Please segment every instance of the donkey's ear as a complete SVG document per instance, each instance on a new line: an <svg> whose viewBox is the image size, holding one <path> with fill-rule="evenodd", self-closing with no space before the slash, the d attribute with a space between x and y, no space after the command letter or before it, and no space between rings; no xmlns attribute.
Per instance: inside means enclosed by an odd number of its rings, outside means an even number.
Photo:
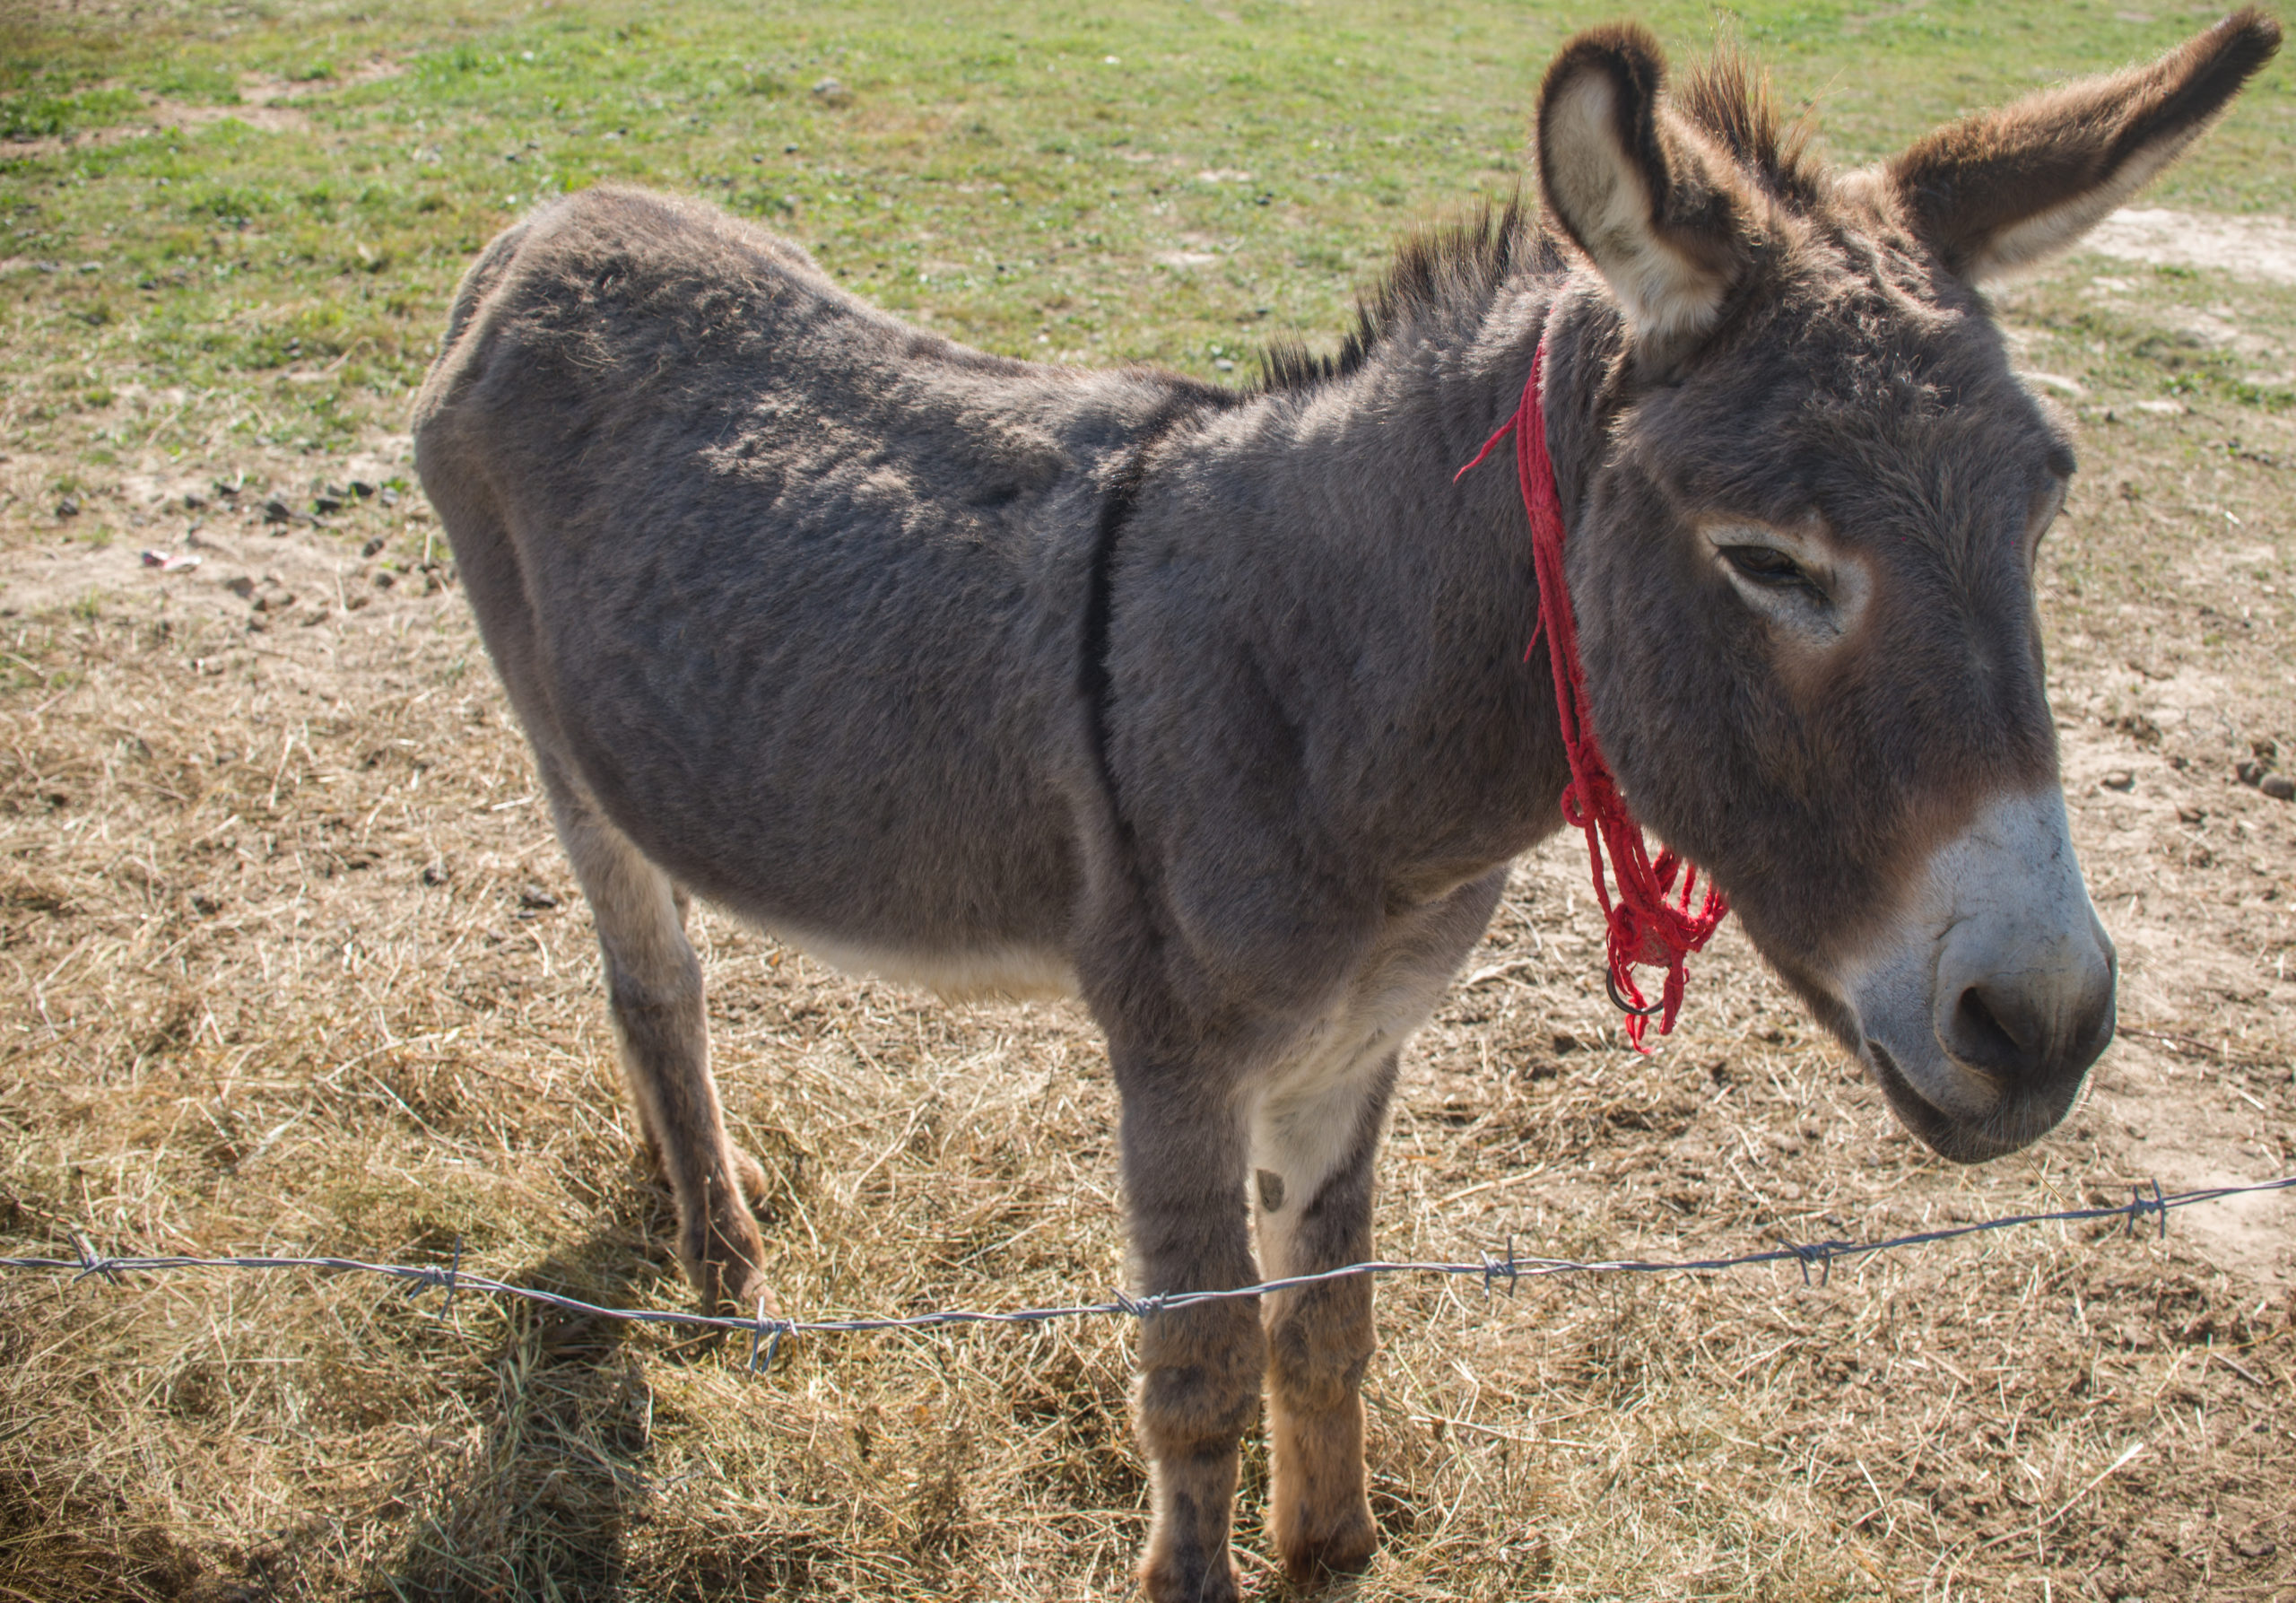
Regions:
<svg viewBox="0 0 2296 1603"><path fill-rule="evenodd" d="M1934 131L1889 164L1887 171L1919 232L1938 249L1949 266L1974 282L2024 266L2066 249L2183 152L2218 118L2242 84L2275 54L2282 33L2276 21L2245 8L2149 65L2079 83Z"/></svg>
<svg viewBox="0 0 2296 1603"><path fill-rule="evenodd" d="M1613 24L1581 32L1566 44L1545 74L1539 95L1536 144L1540 187L1546 209L1592 261L1617 299L1638 341L1676 344L1709 328L1744 264L1735 242L1736 189L1729 183L1727 162L1661 101L1666 64L1654 38L1637 24Z"/></svg>

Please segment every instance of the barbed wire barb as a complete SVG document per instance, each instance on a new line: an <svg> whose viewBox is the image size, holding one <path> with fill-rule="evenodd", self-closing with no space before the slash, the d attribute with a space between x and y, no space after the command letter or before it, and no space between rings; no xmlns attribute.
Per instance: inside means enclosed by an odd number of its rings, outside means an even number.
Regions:
<svg viewBox="0 0 2296 1603"><path fill-rule="evenodd" d="M1806 1287L1811 1285L1810 1267L1814 1261L1819 1267L1818 1286L1830 1286L1831 1267L1836 1257L1852 1254L1858 1250L1857 1244L1839 1240L1828 1240L1822 1241L1797 1244L1789 1241L1783 1244L1795 1255L1800 1269L1803 1285Z"/></svg>
<svg viewBox="0 0 2296 1603"><path fill-rule="evenodd" d="M413 1298L430 1288L443 1287L446 1295L434 1317L443 1322L449 1319L459 1284L459 1275L464 1249L464 1237L457 1232L450 1263L442 1270L433 1267L425 1276L412 1283L406 1288L406 1295Z"/></svg>
<svg viewBox="0 0 2296 1603"><path fill-rule="evenodd" d="M84 1279L91 1274L99 1275L114 1285L122 1284L117 1273L106 1261L99 1260L85 1235L75 1229L69 1232L70 1238L79 1258L81 1271L74 1280Z"/></svg>
<svg viewBox="0 0 2296 1603"><path fill-rule="evenodd" d="M768 1374L771 1372L783 1333L792 1328L790 1321L766 1314L767 1299L761 1294L757 1302L756 1318L751 1328L747 1370L753 1374L760 1371L761 1337L763 1341L763 1369Z"/></svg>
<svg viewBox="0 0 2296 1603"><path fill-rule="evenodd" d="M1520 1271L1517 1255L1515 1233L1510 1232L1507 1239L1507 1252L1504 1260L1496 1259L1486 1254L1483 1260L1483 1288L1486 1302L1491 1298L1493 1281L1502 1276L1507 1280L1507 1294L1511 1300L1518 1286Z"/></svg>

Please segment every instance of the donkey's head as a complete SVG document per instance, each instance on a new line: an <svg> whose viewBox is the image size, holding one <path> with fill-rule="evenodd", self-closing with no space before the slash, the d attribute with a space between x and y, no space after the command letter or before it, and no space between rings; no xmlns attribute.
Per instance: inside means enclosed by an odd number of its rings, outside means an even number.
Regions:
<svg viewBox="0 0 2296 1603"><path fill-rule="evenodd" d="M1638 28L1605 28L1574 39L1549 70L1538 106L1538 171L1545 208L1593 267L1554 312L1550 395L1598 396L1603 433L1557 451L1572 529L1567 558L1598 732L1631 804L1658 833L1713 870L1759 947L1822 1021L1868 1064L1903 1123L1947 1158L1975 1162L2015 1150L2056 1126L2114 1031L2115 954L2088 896L2069 838L2034 603L2035 547L2062 503L2075 461L2063 428L2015 379L1979 284L2066 248L2186 149L2277 48L2277 25L2243 11L2152 65L2064 88L1933 133L1884 165L1830 172L1779 128L1761 84L1726 61L1668 96L1657 45Z"/></svg>

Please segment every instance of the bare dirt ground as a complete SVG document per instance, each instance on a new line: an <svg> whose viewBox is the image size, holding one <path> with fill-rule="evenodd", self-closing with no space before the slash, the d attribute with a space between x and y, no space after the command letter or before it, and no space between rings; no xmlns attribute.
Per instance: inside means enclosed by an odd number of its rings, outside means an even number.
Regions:
<svg viewBox="0 0 2296 1603"><path fill-rule="evenodd" d="M2296 226L2277 218L2213 217L2163 209L2131 207L2112 215L2090 236L2086 248L2093 253L2151 264L2212 269L2273 283L2296 283Z"/></svg>
<svg viewBox="0 0 2296 1603"><path fill-rule="evenodd" d="M324 526L264 523L264 499L405 472L401 441L379 438L362 459L133 464L58 520L47 462L0 462L0 1250L303 1250L470 1268L620 1304L681 1308L666 1200L633 1165L586 916L535 798L529 768L419 497L350 499ZM804 1344L767 1377L671 1336L400 1293L354 1279L212 1274L105 1284L0 1279L0 1598L1120 1597L1144 1492L1122 1418L1128 1333L1116 1322ZM2296 1203L2288 1194L2180 1210L2166 1236L2047 1227L1841 1266L1815 1285L1790 1268L1715 1277L1389 1285L1371 1393L1376 1500L1390 1546L1352 1598L2296 1598ZM1524 862L1483 948L1413 1051L1382 1172L1381 1245L1393 1257L1686 1255L1885 1233L2296 1171L2295 808L2240 779L2241 762L2296 766L2290 628L2296 431L2286 415L2196 400L2144 407L2066 381L2088 464L2048 555L2044 591L2075 838L2124 963L2121 1036L2066 1128L2028 1154L1976 1171L1927 1157L1729 932L1698 970L1684 1024L1648 1059L1617 1050L1579 857L1561 841ZM1117 1284L1112 1102L1088 1021L1071 1006L946 1006L843 976L705 911L714 1040L732 1122L781 1182L767 1228L786 1306L814 1315L1067 1302ZM2111 259L2089 258L2009 311L2113 293ZM188 571L142 567L144 545L201 557Z"/></svg>
<svg viewBox="0 0 2296 1603"><path fill-rule="evenodd" d="M300 131L309 126L309 113L291 101L311 86L271 74L242 74L237 85L235 103L192 103L164 96L148 96L138 114L114 126L58 135L17 135L0 144L0 153L13 159L48 155L69 149L116 144L161 131L189 127L230 119L264 132ZM380 58L360 63L327 79L329 89L360 84L394 76L404 69L402 64Z"/></svg>

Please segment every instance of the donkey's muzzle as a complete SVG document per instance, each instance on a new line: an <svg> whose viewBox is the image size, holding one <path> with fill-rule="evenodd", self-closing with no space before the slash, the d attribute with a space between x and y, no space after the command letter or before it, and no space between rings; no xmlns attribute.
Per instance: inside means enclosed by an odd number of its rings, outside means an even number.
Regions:
<svg viewBox="0 0 2296 1603"><path fill-rule="evenodd" d="M1901 1122L1941 1154L1955 1161L1979 1162L2016 1150L2052 1129L2074 1103L2089 1069L2111 1039L2115 1022L2116 954L2085 890L2066 829L2062 794L2054 790L1993 803L1971 827L1935 853L1913 905L1848 990L1865 1056Z"/></svg>
<svg viewBox="0 0 2296 1603"><path fill-rule="evenodd" d="M2014 961L2003 964L1999 954L1962 949L1979 943L1949 941L1940 964L1935 1032L1954 1061L1990 1076L2010 1095L2020 1087L2041 1088L2080 1080L2110 1040L2114 1029L2115 964L2112 945L2100 927L2094 927L2070 951L2045 968Z"/></svg>

